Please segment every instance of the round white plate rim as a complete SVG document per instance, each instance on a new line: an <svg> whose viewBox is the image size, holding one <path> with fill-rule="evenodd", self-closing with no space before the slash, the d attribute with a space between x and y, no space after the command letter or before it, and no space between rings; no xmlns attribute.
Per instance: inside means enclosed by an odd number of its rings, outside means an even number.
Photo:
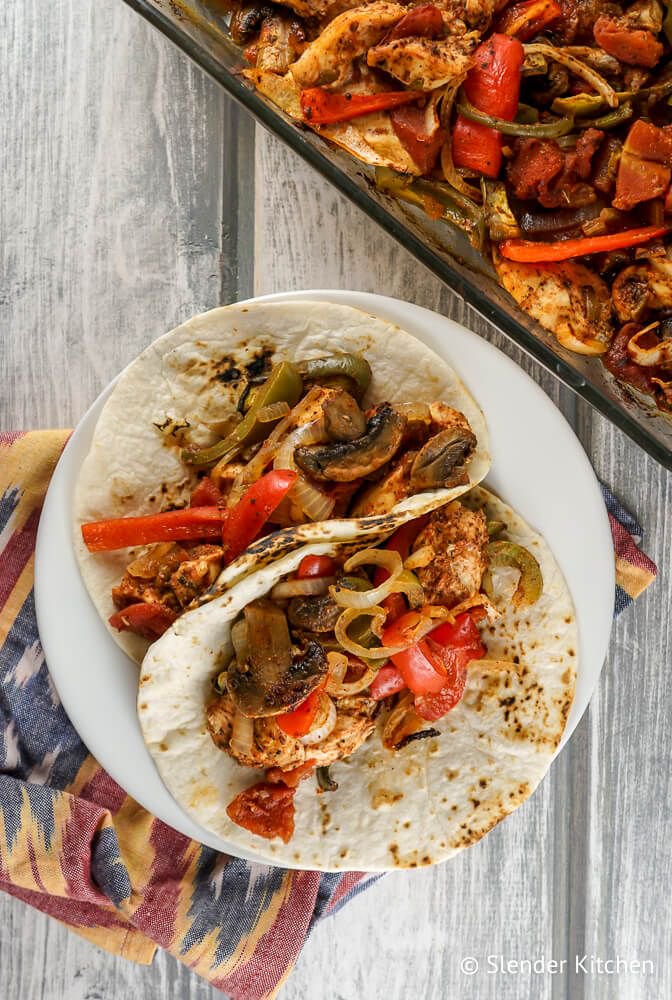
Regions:
<svg viewBox="0 0 672 1000"><path fill-rule="evenodd" d="M392 321L414 334L449 360L484 410L491 435L493 467L486 481L537 528L543 522L543 531L566 576L575 602L579 631L579 667L576 694L561 745L566 743L588 705L607 652L613 610L614 576L613 550L607 515L595 473L570 425L540 387L505 354L461 325L415 304L371 293L329 289L278 293L246 300L244 304L268 301L322 300L351 305ZM193 821L177 804L163 784L142 739L135 709L134 687L137 669L111 639L92 605L80 577L71 540L72 493L81 461L87 452L97 417L116 380L106 387L81 420L63 452L48 488L38 532L35 561L35 599L40 638L54 683L68 715L86 745L114 780L145 808L182 833L213 848L254 862L273 863L272 854L230 845ZM545 490L527 489L499 475L497 451L507 452L507 425L516 414L500 410L491 387L502 375L512 398L517 398L516 382L531 400L536 419L523 430L538 436L541 425L554 428L553 448L535 454L535 474L555 476L555 470L548 468L550 453L563 456L558 467L574 473L572 496L576 509L588 515L572 525L579 537L565 531L556 497L554 515L548 519ZM122 677L126 700L117 719L109 716L109 691L101 714L94 682L100 676L100 661L106 664L101 675ZM72 666L72 657L83 652L82 663L94 658L94 678ZM54 592L70 595L66 603L53 602ZM578 555L591 552L587 562ZM123 742L121 753L113 739ZM132 713L127 711L132 690Z"/></svg>

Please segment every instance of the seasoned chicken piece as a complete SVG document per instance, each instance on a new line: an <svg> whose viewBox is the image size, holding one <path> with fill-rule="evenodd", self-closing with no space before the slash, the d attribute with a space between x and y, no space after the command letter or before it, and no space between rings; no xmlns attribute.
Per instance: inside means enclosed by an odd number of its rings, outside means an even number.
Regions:
<svg viewBox="0 0 672 1000"><path fill-rule="evenodd" d="M404 16L406 9L398 4L381 0L346 11L333 19L321 33L305 50L299 59L291 67L290 71L293 78L300 87L305 88L335 82L344 82L349 75L353 61L363 55L380 41L390 27Z"/></svg>
<svg viewBox="0 0 672 1000"><path fill-rule="evenodd" d="M213 699L206 707L207 724L212 738L217 747L228 752L243 765L258 768L277 766L287 770L309 760L314 760L317 766L325 766L353 753L368 737L375 727L375 720L380 704L363 693L335 701L337 712L337 721L332 733L320 743L313 746L307 746L282 731L272 717L254 719L254 745L249 755L244 756L233 753L229 745L235 709L228 692Z"/></svg>
<svg viewBox="0 0 672 1000"><path fill-rule="evenodd" d="M555 335L560 344L570 350L585 355L598 355L606 351L613 332L611 316L611 300L608 287L602 279L585 265L573 261L549 264L526 264L506 260L494 253L494 263L502 285L529 316Z"/></svg>
<svg viewBox="0 0 672 1000"><path fill-rule="evenodd" d="M290 65L297 57L304 48L305 32L300 23L279 15L267 18L263 21L257 45L257 53L256 66L259 71L272 72L278 74L286 73Z"/></svg>
<svg viewBox="0 0 672 1000"><path fill-rule="evenodd" d="M481 511L473 512L456 501L432 513L428 525L419 533L414 544L414 550L429 545L434 551L434 556L428 565L417 570L417 575L425 591L425 601L430 604L440 604L450 608L478 592L486 566L486 550L488 535L485 516Z"/></svg>
<svg viewBox="0 0 672 1000"><path fill-rule="evenodd" d="M436 39L419 37L403 38L376 45L369 49L367 57L368 65L385 71L412 89L431 90L445 85L462 77L470 67L472 53L480 37L476 31Z"/></svg>
<svg viewBox="0 0 672 1000"><path fill-rule="evenodd" d="M361 517L386 514L398 503L409 495L409 485L411 468L417 452L411 451L405 453L380 480L366 487L360 494L350 512L350 517Z"/></svg>
<svg viewBox="0 0 672 1000"><path fill-rule="evenodd" d="M176 602L174 596L154 580L147 580L134 577L126 573L118 585L112 588L112 600L117 609L122 610L132 604L141 603L163 603L176 608Z"/></svg>
<svg viewBox="0 0 672 1000"><path fill-rule="evenodd" d="M170 579L170 585L181 607L185 608L197 597L201 595L216 579L222 569L223 550L220 546L205 544L196 547L190 554L191 558L181 563Z"/></svg>

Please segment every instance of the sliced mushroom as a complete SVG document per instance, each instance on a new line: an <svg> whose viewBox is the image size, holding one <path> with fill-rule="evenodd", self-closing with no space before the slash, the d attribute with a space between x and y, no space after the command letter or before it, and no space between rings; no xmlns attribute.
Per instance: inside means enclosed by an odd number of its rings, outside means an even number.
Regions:
<svg viewBox="0 0 672 1000"><path fill-rule="evenodd" d="M236 44L247 44L261 26L263 21L267 18L272 18L277 10L271 3L254 2L241 6L232 16L229 29L232 37Z"/></svg>
<svg viewBox="0 0 672 1000"><path fill-rule="evenodd" d="M454 427L442 431L430 438L417 454L411 470L410 487L413 492L436 488L447 488L465 484L468 480L465 468L466 463L476 447L477 439L471 431L458 427Z"/></svg>
<svg viewBox="0 0 672 1000"><path fill-rule="evenodd" d="M294 453L295 462L307 474L320 481L347 482L369 475L383 466L395 453L401 443L407 421L388 403L381 403L367 424L366 433L355 440L311 447L298 447Z"/></svg>
<svg viewBox="0 0 672 1000"><path fill-rule="evenodd" d="M325 652L318 642L310 641L300 658L293 657L287 619L281 608L265 598L249 603L243 612L249 633L255 640L249 644L248 659L241 663L236 658L228 668L227 687L235 704L244 715L253 718L280 714L294 709L317 687L327 672L328 665Z"/></svg>
<svg viewBox="0 0 672 1000"><path fill-rule="evenodd" d="M302 597L297 597L292 600L287 611L287 615L290 623L297 628L316 633L327 633L333 631L342 610L333 600L330 595L326 595L306 598Z"/></svg>
<svg viewBox="0 0 672 1000"><path fill-rule="evenodd" d="M326 433L331 442L347 442L355 440L363 436L366 432L366 418L353 396L345 391L338 391L327 399L322 405Z"/></svg>

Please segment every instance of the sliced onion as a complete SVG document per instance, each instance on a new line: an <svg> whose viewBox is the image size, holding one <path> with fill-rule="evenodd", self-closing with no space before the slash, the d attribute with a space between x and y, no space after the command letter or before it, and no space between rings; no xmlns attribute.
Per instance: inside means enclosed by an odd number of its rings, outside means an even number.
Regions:
<svg viewBox="0 0 672 1000"><path fill-rule="evenodd" d="M361 666L365 668L359 678L350 682L342 682L338 685L332 685L329 689L330 693L339 698L349 697L359 693L368 688L377 675L379 666L366 665L362 663Z"/></svg>
<svg viewBox="0 0 672 1000"><path fill-rule="evenodd" d="M345 571L348 572L363 565L373 565L381 567L387 570L391 576L399 576L403 568L401 557L399 553L388 549L365 548L352 555L344 564Z"/></svg>
<svg viewBox="0 0 672 1000"><path fill-rule="evenodd" d="M601 95L610 108L618 108L619 100L617 94L604 78L597 72L582 61L564 50L545 43L529 43L524 45L525 55L540 55L552 60L566 67L571 73L584 79Z"/></svg>
<svg viewBox="0 0 672 1000"><path fill-rule="evenodd" d="M282 418L289 414L291 409L288 403L284 399L260 408L255 418L261 423L269 423Z"/></svg>
<svg viewBox="0 0 672 1000"><path fill-rule="evenodd" d="M451 614L445 607L438 605L425 605L418 613L418 619L415 625L404 630L404 634L407 638L407 640L401 649L406 649L414 645L429 632L437 626L437 622L451 620Z"/></svg>
<svg viewBox="0 0 672 1000"><path fill-rule="evenodd" d="M328 671L328 678L326 686L326 690L328 694L335 694L340 687L346 675L349 664L348 657L343 653L336 651L330 651L327 653Z"/></svg>
<svg viewBox="0 0 672 1000"><path fill-rule="evenodd" d="M485 594L480 592L465 599L445 613L446 620L452 623L462 613L473 608L480 607L484 609L489 623L492 623L501 617L502 613L490 600Z"/></svg>
<svg viewBox="0 0 672 1000"><path fill-rule="evenodd" d="M335 504L335 498L326 494L308 482L300 473L291 491L292 498L310 520L315 521L327 520L332 514Z"/></svg>
<svg viewBox="0 0 672 1000"><path fill-rule="evenodd" d="M386 749L393 750L406 737L427 727L427 722L419 717L414 709L414 696L412 692L406 692L401 695L398 703L390 713L385 721L382 733L382 742Z"/></svg>
<svg viewBox="0 0 672 1000"><path fill-rule="evenodd" d="M347 633L348 626L357 618L363 615L373 618L372 629L376 622L383 625L386 615L385 610L379 606L375 606L361 610L354 608L345 609L338 619L334 630L336 639L343 649L364 660L381 659L386 659L395 654L404 650L407 646L388 647L382 646L368 649L350 638Z"/></svg>
<svg viewBox="0 0 672 1000"><path fill-rule="evenodd" d="M249 654L249 640L247 623L244 618L234 624L231 630L231 639L235 653L235 657L239 664L243 664L248 660Z"/></svg>
<svg viewBox="0 0 672 1000"><path fill-rule="evenodd" d="M420 401L395 404L395 410L401 415L405 417L409 423L416 423L418 422L431 423L431 414L429 405Z"/></svg>
<svg viewBox="0 0 672 1000"><path fill-rule="evenodd" d="M425 545L413 552L404 562L404 568L408 570L413 570L417 568L422 568L430 564L436 555L434 548L430 545Z"/></svg>
<svg viewBox="0 0 672 1000"><path fill-rule="evenodd" d="M174 541L153 546L142 555L135 559L127 566L126 571L130 576L140 579L154 579L159 571L162 562L175 546Z"/></svg>
<svg viewBox="0 0 672 1000"><path fill-rule="evenodd" d="M303 399L284 416L274 428L253 457L235 479L232 488L232 495L240 485L249 485L260 478L268 464L276 458L278 446L284 435L288 433L308 410L315 405L321 393L319 387L313 387ZM284 466L275 464L275 468L292 468L291 465ZM230 496L226 504L231 507ZM305 432L305 427L298 430Z"/></svg>
<svg viewBox="0 0 672 1000"><path fill-rule="evenodd" d="M322 442L327 438L323 416L298 428L287 437L278 451L274 460L274 468L291 470L298 473L298 478L289 495L305 515L312 521L327 520L335 507L335 499L331 497L306 480L305 476L296 466L294 460L294 452L297 446L306 446Z"/></svg>
<svg viewBox="0 0 672 1000"><path fill-rule="evenodd" d="M326 594L330 586L334 581L335 577L322 577L320 578L298 579L282 581L274 586L270 593L271 600L281 600L297 596L320 596Z"/></svg>
<svg viewBox="0 0 672 1000"><path fill-rule="evenodd" d="M384 568L390 575L382 584L364 591L356 591L337 585L330 588L331 596L338 605L345 608L354 608L362 610L378 604L393 591L403 570L403 564L399 553L391 550L367 548L356 553L345 562L343 569L347 572L363 565L375 565Z"/></svg>
<svg viewBox="0 0 672 1000"><path fill-rule="evenodd" d="M337 712L334 704L327 694L322 694L322 702L326 709L326 719L319 727L315 728L303 737L300 737L300 742L305 745L313 745L322 742L333 730L337 721Z"/></svg>
<svg viewBox="0 0 672 1000"><path fill-rule="evenodd" d="M440 161L442 171L447 182L460 193L478 204L482 199L481 192L467 183L455 167L452 156L452 143L451 138L452 128L451 117L456 95L465 78L466 72L444 89L440 113L441 122L446 131L446 139L441 150Z"/></svg>
<svg viewBox="0 0 672 1000"><path fill-rule="evenodd" d="M672 362L672 339L661 339L655 346L648 348L641 347L639 342L642 337L656 329L659 325L658 320L643 328L630 338L627 345L627 354L638 364L645 367L656 366L669 367Z"/></svg>
<svg viewBox="0 0 672 1000"><path fill-rule="evenodd" d="M230 748L235 755L249 756L252 750L254 734L254 720L245 716L238 710L236 710L233 721L233 727L230 742Z"/></svg>

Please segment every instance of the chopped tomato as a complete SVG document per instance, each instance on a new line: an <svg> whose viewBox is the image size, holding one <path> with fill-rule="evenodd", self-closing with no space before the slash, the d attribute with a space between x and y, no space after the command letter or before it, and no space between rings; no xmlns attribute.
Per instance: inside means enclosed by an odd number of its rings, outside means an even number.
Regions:
<svg viewBox="0 0 672 1000"><path fill-rule="evenodd" d="M392 28L387 37L387 42L406 37L439 37L445 33L444 21L440 9L433 4L424 4L413 8Z"/></svg>
<svg viewBox="0 0 672 1000"><path fill-rule="evenodd" d="M467 671L465 667L456 667L455 671L439 692L417 695L414 699L415 710L420 717L429 721L435 721L441 718L459 703L463 696L466 684Z"/></svg>
<svg viewBox="0 0 672 1000"><path fill-rule="evenodd" d="M442 664L429 647L425 639L421 638L403 651L391 656L392 663L399 671L407 687L415 693L438 692L445 682L445 674ZM399 646L408 641L421 619L418 612L410 611L385 628L382 638L383 646Z"/></svg>
<svg viewBox="0 0 672 1000"><path fill-rule="evenodd" d="M406 688L406 683L401 673L397 667L392 665L384 665L378 672L369 689L372 698L376 700L381 700Z"/></svg>
<svg viewBox="0 0 672 1000"><path fill-rule="evenodd" d="M524 51L520 41L505 34L495 33L474 52L474 63L465 80L464 91L469 101L478 111L511 121L515 118L518 108ZM502 158L502 135L495 130L458 115L452 135L452 155L456 166L474 170L486 176L495 178L499 174Z"/></svg>
<svg viewBox="0 0 672 1000"><path fill-rule="evenodd" d="M243 552L256 537L297 480L297 473L287 470L273 470L262 477L249 488L237 504L228 511L222 526L222 542L226 561L230 562Z"/></svg>
<svg viewBox="0 0 672 1000"><path fill-rule="evenodd" d="M90 551L108 551L131 546L145 545L156 542L196 540L210 538L219 538L222 530L223 514L218 508L207 506L203 507L193 507L144 516L112 519L84 524L81 528L83 540Z"/></svg>
<svg viewBox="0 0 672 1000"><path fill-rule="evenodd" d="M322 697L322 685L319 686L296 708L292 711L275 716L275 720L280 729L288 735L297 738L304 736L312 730L319 711Z"/></svg>
<svg viewBox="0 0 672 1000"><path fill-rule="evenodd" d="M333 576L335 572L336 565L333 559L326 555L313 555L304 557L299 565L297 572L297 578L302 579L317 578Z"/></svg>
<svg viewBox="0 0 672 1000"><path fill-rule="evenodd" d="M630 128L624 144L624 151L647 160L651 160L661 164L672 165L672 135L664 129L639 119Z"/></svg>
<svg viewBox="0 0 672 1000"><path fill-rule="evenodd" d="M661 196L667 191L672 174L671 168L662 163L647 159L643 159L624 150L619 161L616 182L616 191L612 203L613 207L620 210L628 211L638 204Z"/></svg>
<svg viewBox="0 0 672 1000"><path fill-rule="evenodd" d="M516 239L506 240L499 245L499 251L504 258L520 262L538 263L562 261L575 257L640 245L667 234L670 226L649 226L616 233L593 237L584 237L553 242L539 242Z"/></svg>
<svg viewBox="0 0 672 1000"><path fill-rule="evenodd" d="M444 685L446 680L441 661L435 656L426 639L422 639L401 653L394 654L391 658L404 680L407 687L416 694L433 693L440 691Z"/></svg>
<svg viewBox="0 0 672 1000"><path fill-rule="evenodd" d="M439 127L434 127L428 131L425 109L410 105L394 109L390 113L390 120L396 134L400 141L422 173L427 174L433 170L447 134L445 130Z"/></svg>
<svg viewBox="0 0 672 1000"><path fill-rule="evenodd" d="M294 800L295 788L289 788L283 784L272 784L268 782L259 782L238 794L226 808L227 815L236 824L263 838L270 839L280 837L284 843L288 843L294 833Z"/></svg>
<svg viewBox="0 0 672 1000"><path fill-rule="evenodd" d="M464 612L456 618L454 623L444 622L404 651L391 657L406 685L416 696L416 709L423 718L438 719L461 698L466 680L466 666L471 660L481 658L485 652L472 612ZM384 630L382 641L384 645L400 645L409 640L421 619L421 613L410 612ZM379 683L384 687L385 678Z"/></svg>
<svg viewBox="0 0 672 1000"><path fill-rule="evenodd" d="M423 718L432 721L439 719L459 703L464 693L466 682L468 663L484 656L486 652L471 613L466 612L456 617L455 623L444 623L440 625L429 634L426 641L434 657L440 661L445 673L443 686L439 692L421 693L414 700L416 712Z"/></svg>
<svg viewBox="0 0 672 1000"><path fill-rule="evenodd" d="M174 610L160 603L137 603L128 606L113 614L109 619L109 624L119 631L131 631L149 640L153 641L161 636L172 624L178 616Z"/></svg>
<svg viewBox="0 0 672 1000"><path fill-rule="evenodd" d="M369 94L337 94L318 87L303 90L299 96L304 119L311 124L316 125L338 123L371 113L388 109L412 102L423 96L422 91L413 90L384 92Z"/></svg>
<svg viewBox="0 0 672 1000"><path fill-rule="evenodd" d="M595 41L605 52L627 65L639 66L653 68L659 61L663 53L663 46L651 31L644 29L634 29L615 17L599 16L595 22L593 30Z"/></svg>
<svg viewBox="0 0 672 1000"><path fill-rule="evenodd" d="M279 767L273 767L267 770L266 775L266 780L273 784L283 784L290 788L296 788L301 781L310 776L315 766L315 760L311 759L288 770L284 770Z"/></svg>
<svg viewBox="0 0 672 1000"><path fill-rule="evenodd" d="M217 506L222 502L223 498L221 491L213 481L213 480L206 476L200 479L191 496L190 507L198 507Z"/></svg>
<svg viewBox="0 0 672 1000"><path fill-rule="evenodd" d="M525 0L525 2L515 4L507 9L497 23L497 31L505 34L514 36L523 42L528 41L563 14L560 5L553 0Z"/></svg>

